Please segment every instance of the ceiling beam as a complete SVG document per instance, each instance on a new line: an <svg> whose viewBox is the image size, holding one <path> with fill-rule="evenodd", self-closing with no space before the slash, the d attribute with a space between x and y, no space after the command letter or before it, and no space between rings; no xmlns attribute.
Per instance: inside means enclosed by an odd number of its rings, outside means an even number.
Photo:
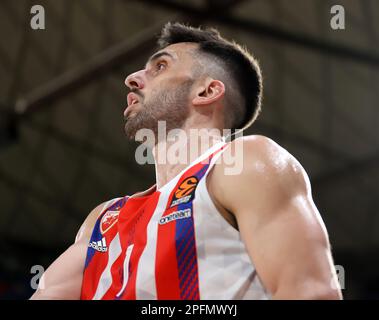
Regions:
<svg viewBox="0 0 379 320"><path fill-rule="evenodd" d="M165 9L184 14L187 16L192 17L206 21L213 21L234 28L240 29L255 35L281 42L302 47L308 49L316 51L323 54L335 56L341 58L346 59L365 64L370 66L379 67L379 55L371 51L360 50L352 47L325 40L303 33L297 33L285 30L267 23L256 21L249 19L238 18L229 14L228 10L214 10L207 8L205 10L189 5L184 2L180 2L171 0L127 0L130 1L138 1L150 6L156 6Z"/></svg>

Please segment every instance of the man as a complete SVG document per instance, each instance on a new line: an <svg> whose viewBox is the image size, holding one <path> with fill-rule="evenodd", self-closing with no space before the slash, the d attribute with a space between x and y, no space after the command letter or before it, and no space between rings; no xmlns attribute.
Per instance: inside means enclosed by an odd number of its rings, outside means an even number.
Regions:
<svg viewBox="0 0 379 320"><path fill-rule="evenodd" d="M298 161L271 139L261 136L248 136L226 143L221 133L223 129L245 129L254 122L261 108L262 85L261 74L257 61L243 48L222 38L215 29L200 30L179 24L168 24L164 28L158 42L159 49L149 60L144 69L128 76L125 82L130 91L124 116L126 120L125 131L129 138L143 140L152 147L156 169L156 184L144 192L112 200L95 208L84 222L78 233L75 243L54 262L45 273L33 298L40 299L324 299L341 299L341 294L331 254L327 231L312 199L309 179ZM160 133L159 124L162 120L168 131L175 129L182 133L179 144ZM185 152L188 161L174 161L176 154ZM231 163L243 163L238 169L229 171ZM150 130L153 141L146 135L140 136L142 130ZM193 152L195 143L200 149Z"/></svg>

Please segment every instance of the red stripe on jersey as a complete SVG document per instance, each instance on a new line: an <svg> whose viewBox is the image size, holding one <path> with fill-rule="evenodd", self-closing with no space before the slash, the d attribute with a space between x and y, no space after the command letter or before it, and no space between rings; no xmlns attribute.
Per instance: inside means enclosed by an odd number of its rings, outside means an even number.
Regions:
<svg viewBox="0 0 379 320"><path fill-rule="evenodd" d="M129 204L122 209L123 211L119 220L119 232L123 255L125 258L125 253L129 245L134 244L133 250L130 258L129 267L129 275L127 284L123 294L121 295L121 299L134 300L136 299L136 278L139 259L146 245L147 239L147 226L156 208L160 193L155 191L153 194L147 196L134 198L129 198L128 202Z"/></svg>

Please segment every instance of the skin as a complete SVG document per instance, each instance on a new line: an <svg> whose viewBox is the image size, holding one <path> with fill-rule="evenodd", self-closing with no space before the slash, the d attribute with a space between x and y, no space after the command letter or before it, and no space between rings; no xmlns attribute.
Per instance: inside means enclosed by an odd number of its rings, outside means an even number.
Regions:
<svg viewBox="0 0 379 320"><path fill-rule="evenodd" d="M327 231L312 198L310 182L306 173L298 161L284 149L267 137L259 136L247 136L235 140L228 145L231 150L238 145L243 146L243 153L223 152L221 160L212 169L206 180L209 193L221 216L240 232L242 240L262 282L274 299L342 299L341 291L336 276ZM149 99L157 99L156 90L168 91L190 80L194 82L188 90L187 118L179 126L188 133L190 128L213 128L222 129L224 121L223 114L225 87L223 83L206 75L193 78L194 62L190 51L196 48L196 44L180 43L166 47L163 51L172 56L163 55L149 62L145 68L127 77L125 84L140 97L140 101L128 112L126 134L134 133L128 129L137 124L131 122L145 108L152 108L157 103L149 103ZM82 225L73 244L47 269L36 292L30 299L79 299L84 265L88 244L94 225L103 205L102 203L92 211ZM163 156L156 151L158 145L170 143L166 141L160 141L153 150L156 162L156 187L161 187L178 174L188 164L160 164ZM236 156L242 157L243 165L241 174L236 175L225 175L227 164ZM216 144L222 136L205 131L204 135L210 134ZM190 140L200 138L188 135L188 140L183 143L184 148L189 148ZM166 113L174 111L166 109ZM175 126L175 121L170 125Z"/></svg>

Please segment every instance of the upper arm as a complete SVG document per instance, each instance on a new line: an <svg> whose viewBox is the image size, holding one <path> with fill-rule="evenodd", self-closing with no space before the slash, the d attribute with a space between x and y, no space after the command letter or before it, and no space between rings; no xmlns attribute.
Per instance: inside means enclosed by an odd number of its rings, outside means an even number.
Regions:
<svg viewBox="0 0 379 320"><path fill-rule="evenodd" d="M237 221L242 239L264 285L272 294L274 298L338 298L340 294L339 286L336 280L334 267L326 228L312 199L309 180L303 168L289 153L267 138L258 137L244 142L243 157L243 169L240 175L236 176L214 175L224 180L219 189L217 197L222 205L233 213Z"/></svg>
<svg viewBox="0 0 379 320"><path fill-rule="evenodd" d="M31 298L32 299L80 299L83 272L88 245L89 240L95 223L104 206L104 203L92 210L80 228L77 235L74 243L54 261L44 273L39 282L38 288Z"/></svg>

